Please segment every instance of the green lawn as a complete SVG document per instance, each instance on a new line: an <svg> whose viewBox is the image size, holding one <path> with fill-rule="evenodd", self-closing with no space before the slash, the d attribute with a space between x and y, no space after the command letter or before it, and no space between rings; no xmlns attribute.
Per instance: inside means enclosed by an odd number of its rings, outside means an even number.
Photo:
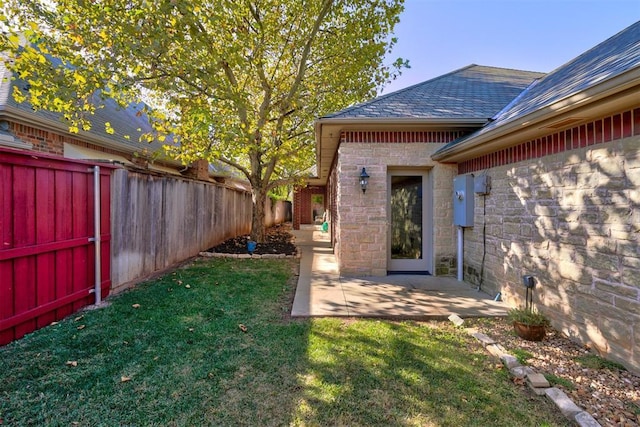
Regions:
<svg viewBox="0 0 640 427"><path fill-rule="evenodd" d="M516 387L505 372L469 336L446 323L340 319L291 320L287 318L294 282L291 260L202 260L111 299L108 308L84 312L41 330L0 349L0 425L105 426L200 426L258 426L281 425L312 426L524 426L569 425L550 402Z"/></svg>

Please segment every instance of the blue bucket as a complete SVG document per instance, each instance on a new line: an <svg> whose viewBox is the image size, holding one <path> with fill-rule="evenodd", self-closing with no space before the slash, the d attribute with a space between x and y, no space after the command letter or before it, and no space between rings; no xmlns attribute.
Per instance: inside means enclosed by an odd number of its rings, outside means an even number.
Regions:
<svg viewBox="0 0 640 427"><path fill-rule="evenodd" d="M252 241L248 241L247 244L247 249L250 254L251 254L256 250L257 244L256 242Z"/></svg>

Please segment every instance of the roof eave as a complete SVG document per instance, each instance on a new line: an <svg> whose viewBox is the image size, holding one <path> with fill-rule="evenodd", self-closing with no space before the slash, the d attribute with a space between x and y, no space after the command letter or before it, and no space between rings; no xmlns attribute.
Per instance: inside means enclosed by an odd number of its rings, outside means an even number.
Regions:
<svg viewBox="0 0 640 427"><path fill-rule="evenodd" d="M640 88L640 67L634 69L582 91L564 98L552 104L506 123L484 134L469 137L466 141L438 151L432 156L433 160L444 162L460 162L507 147L516 143L531 139L549 132L548 126L556 122L572 117L580 117L585 122L598 117L598 115L623 109L637 107L637 92ZM576 122L569 127L576 126Z"/></svg>
<svg viewBox="0 0 640 427"><path fill-rule="evenodd" d="M340 132L344 130L351 130L362 129L364 126L368 130L388 129L396 127L403 130L419 129L423 130L428 129L456 129L460 130L469 129L475 129L480 127L488 122L489 118L390 118L386 117L374 118L340 118L324 117L316 120L314 124L314 130L316 149L316 164L318 167L318 179L326 181L331 165L324 165L322 161L322 150L332 150L331 158L335 158L335 153L339 144ZM322 147L322 140L327 140L328 137L332 142L330 147ZM324 131L328 128L333 128L331 134L326 135Z"/></svg>
<svg viewBox="0 0 640 427"><path fill-rule="evenodd" d="M0 107L0 115L9 119L20 121L30 125L36 125L42 128L57 132L61 132L72 137L85 140L87 142L103 147L115 150L132 155L140 150L114 141L104 137L98 136L86 131L81 131L76 134L70 132L68 127L61 122L44 118L9 105ZM161 161L164 163L174 165L182 165L178 161L163 158ZM141 146L140 149L145 148Z"/></svg>

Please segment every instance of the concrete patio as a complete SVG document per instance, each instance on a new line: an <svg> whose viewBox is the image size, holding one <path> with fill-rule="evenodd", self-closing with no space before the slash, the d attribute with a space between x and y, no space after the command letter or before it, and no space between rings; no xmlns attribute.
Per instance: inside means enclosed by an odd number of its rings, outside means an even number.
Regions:
<svg viewBox="0 0 640 427"><path fill-rule="evenodd" d="M456 278L413 275L393 275L382 277L353 278L341 277L338 273L336 258L330 245L329 233L322 233L320 226L302 226L302 230L294 230L295 242L301 253L299 278L292 310L292 317L367 317L429 319L445 319L454 313L463 318L480 317L505 316L508 309L502 302L466 283L457 281Z"/></svg>

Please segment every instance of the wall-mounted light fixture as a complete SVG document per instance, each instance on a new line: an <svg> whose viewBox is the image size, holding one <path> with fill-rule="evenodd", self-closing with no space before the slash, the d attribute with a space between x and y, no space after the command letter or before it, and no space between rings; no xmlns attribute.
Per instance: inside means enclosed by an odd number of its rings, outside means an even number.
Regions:
<svg viewBox="0 0 640 427"><path fill-rule="evenodd" d="M363 193L365 193L368 185L368 178L370 177L367 173L365 168L363 167L360 175L359 178L360 185Z"/></svg>

